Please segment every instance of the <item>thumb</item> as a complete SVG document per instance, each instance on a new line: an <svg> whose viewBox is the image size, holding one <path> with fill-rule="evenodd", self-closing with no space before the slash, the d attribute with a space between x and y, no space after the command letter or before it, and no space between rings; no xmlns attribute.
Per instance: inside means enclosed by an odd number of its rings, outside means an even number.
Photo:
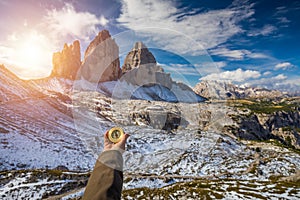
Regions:
<svg viewBox="0 0 300 200"><path fill-rule="evenodd" d="M129 134L125 133L123 137L123 138L126 142L127 140L130 136Z"/></svg>

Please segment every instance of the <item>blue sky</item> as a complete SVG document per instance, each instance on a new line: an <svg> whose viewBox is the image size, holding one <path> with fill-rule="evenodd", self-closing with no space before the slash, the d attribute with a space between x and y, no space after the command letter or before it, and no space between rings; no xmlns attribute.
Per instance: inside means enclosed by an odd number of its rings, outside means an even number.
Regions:
<svg viewBox="0 0 300 200"><path fill-rule="evenodd" d="M61 50L65 42L70 43L76 39L80 40L83 52L88 44L100 30L107 28L120 46L121 61L136 41L141 40L151 49L160 65L176 79L186 82L193 87L199 80L224 80L233 82L240 85L257 85L270 88L287 88L291 90L300 86L300 43L299 39L300 33L300 1L295 0L277 1L268 0L252 1L205 0L189 1L148 0L142 1L125 0L121 1L87 0L83 1L75 0L64 1L58 0L25 0L21 1L13 0L0 0L1 31L0 36L0 63L3 63L22 78L34 78L46 76L51 72L51 62L52 52Z"/></svg>

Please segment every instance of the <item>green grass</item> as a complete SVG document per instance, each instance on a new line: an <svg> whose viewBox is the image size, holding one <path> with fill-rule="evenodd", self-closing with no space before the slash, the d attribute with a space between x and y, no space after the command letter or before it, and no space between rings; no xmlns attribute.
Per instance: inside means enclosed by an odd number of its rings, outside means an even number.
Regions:
<svg viewBox="0 0 300 200"><path fill-rule="evenodd" d="M286 101L279 102L267 101L244 100L231 100L233 101L228 101L228 105L231 106L239 108L245 110L245 109L249 109L252 113L265 114L269 114L280 111L286 111L284 112L294 111L296 107L300 106L295 103L290 102Z"/></svg>
<svg viewBox="0 0 300 200"><path fill-rule="evenodd" d="M289 149L289 150L294 152L300 154L300 149L296 149L295 147L290 144L284 144L277 140L267 140L263 141L259 141L262 142L270 143L276 146L284 148Z"/></svg>

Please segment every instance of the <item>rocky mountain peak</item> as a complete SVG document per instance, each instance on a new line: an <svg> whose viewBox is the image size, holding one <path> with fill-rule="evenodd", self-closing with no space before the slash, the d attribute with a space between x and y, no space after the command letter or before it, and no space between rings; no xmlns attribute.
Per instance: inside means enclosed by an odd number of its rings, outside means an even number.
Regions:
<svg viewBox="0 0 300 200"><path fill-rule="evenodd" d="M135 50L143 50L143 48L146 52L148 50L149 53L149 51L146 46L143 42L139 41L137 42L136 42L133 48Z"/></svg>
<svg viewBox="0 0 300 200"><path fill-rule="evenodd" d="M124 65L122 67L122 73L125 73L129 71L142 65L146 65L149 64L151 65L156 64L156 60L152 53L149 51L145 44L144 44L140 41L138 42L136 42L132 50L129 52L124 61Z"/></svg>
<svg viewBox="0 0 300 200"><path fill-rule="evenodd" d="M91 53L93 49L102 42L106 40L111 38L111 36L109 32L110 31L103 29L105 30L100 31L97 36L93 39L87 48L84 55L84 59Z"/></svg>
<svg viewBox="0 0 300 200"><path fill-rule="evenodd" d="M52 59L53 68L52 70L51 77L58 77L70 79L75 79L76 77L77 72L80 67L81 63L81 59L80 44L78 40L76 40L70 45L66 44L65 43L62 51L54 53Z"/></svg>
<svg viewBox="0 0 300 200"><path fill-rule="evenodd" d="M205 100L205 99L194 93L191 88L183 83L179 83L173 80L169 73L164 72L163 68L157 64L154 56L142 42L136 42L131 51L127 55L124 61L122 69L122 75L119 82L121 83L116 86L114 94L116 98L131 98L128 94L137 99L150 99L167 101L172 102L201 102ZM133 94L132 91L136 91Z"/></svg>
<svg viewBox="0 0 300 200"><path fill-rule="evenodd" d="M118 46L107 30L102 30L89 45L86 50L83 62L81 69L81 76L86 80L94 83L110 81L118 80L121 74L120 64L119 57L119 48Z"/></svg>

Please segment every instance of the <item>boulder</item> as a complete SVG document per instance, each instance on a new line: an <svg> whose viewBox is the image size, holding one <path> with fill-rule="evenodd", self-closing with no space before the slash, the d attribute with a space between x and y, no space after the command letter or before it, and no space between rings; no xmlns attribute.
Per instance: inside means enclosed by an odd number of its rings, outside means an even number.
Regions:
<svg viewBox="0 0 300 200"><path fill-rule="evenodd" d="M168 131L176 130L179 126L184 127L186 127L189 123L185 120L181 114L181 112L173 112L166 110L161 106L152 106L154 107L149 107L144 110L143 110L132 112L130 114L131 121L137 123L142 123L157 129L160 129Z"/></svg>

